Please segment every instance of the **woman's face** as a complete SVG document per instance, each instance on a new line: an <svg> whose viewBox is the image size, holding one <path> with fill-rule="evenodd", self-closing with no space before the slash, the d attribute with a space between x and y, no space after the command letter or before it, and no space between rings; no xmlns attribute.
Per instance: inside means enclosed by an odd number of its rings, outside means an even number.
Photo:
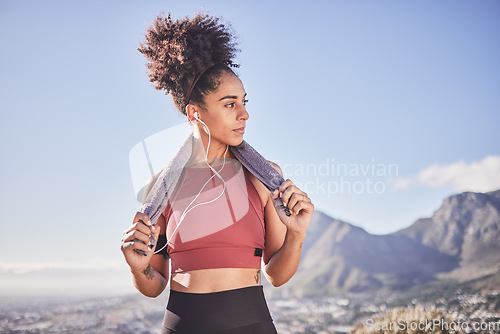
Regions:
<svg viewBox="0 0 500 334"><path fill-rule="evenodd" d="M246 110L246 94L242 82L238 77L231 73L224 73L219 79L220 84L217 90L205 96L205 109L197 108L198 116L209 127L211 138L211 143L215 143L219 142L225 145L236 146L242 142L244 129L249 115ZM204 126L200 123L200 130L207 133ZM239 132L234 130L241 129ZM242 133L241 128L244 128Z"/></svg>

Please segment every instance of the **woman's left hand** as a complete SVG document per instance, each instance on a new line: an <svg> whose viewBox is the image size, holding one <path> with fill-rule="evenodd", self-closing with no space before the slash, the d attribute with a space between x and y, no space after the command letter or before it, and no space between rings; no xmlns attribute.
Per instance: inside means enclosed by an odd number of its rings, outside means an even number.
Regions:
<svg viewBox="0 0 500 334"><path fill-rule="evenodd" d="M289 178L279 186L279 191L275 190L271 197L274 202L279 218L286 226L288 230L301 233L305 233L311 219L314 210L314 206L310 199L307 196L307 194L294 185L294 184ZM275 200L279 197L283 199L283 204L289 208L291 215L287 217L285 211L276 206Z"/></svg>

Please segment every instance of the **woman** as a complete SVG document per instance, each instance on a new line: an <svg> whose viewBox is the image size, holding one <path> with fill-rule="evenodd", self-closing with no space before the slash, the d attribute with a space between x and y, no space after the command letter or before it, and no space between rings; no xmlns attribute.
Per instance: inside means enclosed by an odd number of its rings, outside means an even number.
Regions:
<svg viewBox="0 0 500 334"><path fill-rule="evenodd" d="M274 193L270 193L264 185L238 162L227 147L241 144L249 115L246 109L246 93L241 81L230 68L239 66L231 62L236 50L230 31L215 18L205 15L173 21L169 15L165 18L160 15L146 33L146 40L138 50L149 60L150 80L171 95L180 112L188 118L203 150L204 160L194 159L183 171L167 207L153 227L147 215L137 211L130 227L123 234L121 249L132 273L135 287L145 296L156 297L162 293L169 279L170 293L162 333L276 333L263 293L261 282L261 261L264 275L273 286L281 286L295 274L300 260L302 244L314 209L310 199L288 179ZM275 207L274 201L279 195L291 211L290 217ZM151 233L158 240L155 252L147 247ZM281 174L281 169L276 164L270 163ZM203 204L196 202L200 194Z"/></svg>

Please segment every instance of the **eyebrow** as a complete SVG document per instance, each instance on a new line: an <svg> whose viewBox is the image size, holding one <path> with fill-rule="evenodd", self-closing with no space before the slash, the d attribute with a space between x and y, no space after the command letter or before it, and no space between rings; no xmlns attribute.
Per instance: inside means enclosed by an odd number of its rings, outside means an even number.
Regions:
<svg viewBox="0 0 500 334"><path fill-rule="evenodd" d="M218 100L220 101L226 99L235 99L239 98L235 95L227 95L229 96L225 96ZM247 93L245 93L243 97L244 98L246 97Z"/></svg>

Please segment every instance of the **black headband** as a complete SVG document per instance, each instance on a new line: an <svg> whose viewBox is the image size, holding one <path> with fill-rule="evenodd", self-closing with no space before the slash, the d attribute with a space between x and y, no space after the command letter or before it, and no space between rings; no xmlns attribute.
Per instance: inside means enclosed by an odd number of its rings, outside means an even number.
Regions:
<svg viewBox="0 0 500 334"><path fill-rule="evenodd" d="M185 105L189 104L192 92L196 84L206 71L208 70L216 64L211 64L202 71L197 74L189 87L185 97Z"/></svg>

